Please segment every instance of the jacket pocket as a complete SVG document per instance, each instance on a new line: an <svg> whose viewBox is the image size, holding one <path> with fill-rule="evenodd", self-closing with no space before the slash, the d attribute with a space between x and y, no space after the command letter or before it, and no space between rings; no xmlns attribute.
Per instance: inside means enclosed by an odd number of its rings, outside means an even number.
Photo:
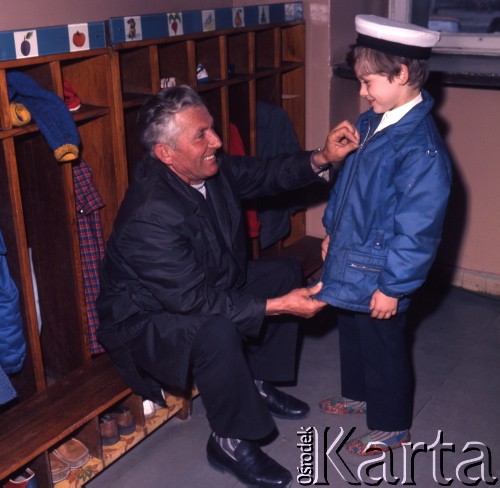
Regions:
<svg viewBox="0 0 500 488"><path fill-rule="evenodd" d="M342 293L342 299L360 305L368 306L372 295L378 287L378 281L379 275L383 268L385 263L385 256L375 256L368 254L352 251L348 251L345 256Z"/></svg>

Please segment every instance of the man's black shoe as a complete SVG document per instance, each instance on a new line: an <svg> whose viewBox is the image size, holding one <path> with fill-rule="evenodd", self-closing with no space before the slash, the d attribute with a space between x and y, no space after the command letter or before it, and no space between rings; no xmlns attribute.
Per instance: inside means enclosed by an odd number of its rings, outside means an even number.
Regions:
<svg viewBox="0 0 500 488"><path fill-rule="evenodd" d="M256 443L242 440L234 451L235 460L225 452L211 434L207 446L207 456L209 464L216 469L230 472L242 483L251 487L281 487L285 488L290 486L292 481L292 477L291 473L263 452Z"/></svg>
<svg viewBox="0 0 500 488"><path fill-rule="evenodd" d="M310 408L308 404L296 398L277 389L270 382L263 382L262 387L263 391L267 395L264 399L272 414L277 417L287 419L302 419L308 416L310 412Z"/></svg>

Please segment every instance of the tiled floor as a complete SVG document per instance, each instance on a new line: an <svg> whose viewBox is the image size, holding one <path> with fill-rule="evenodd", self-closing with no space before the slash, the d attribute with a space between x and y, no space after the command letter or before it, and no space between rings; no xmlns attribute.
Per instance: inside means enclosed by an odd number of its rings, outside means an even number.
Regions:
<svg viewBox="0 0 500 488"><path fill-rule="evenodd" d="M291 471L294 477L293 487L317 485L338 487L375 485L377 476L381 478L380 486L415 486L422 488L445 486L473 486L474 477L484 478L476 486L491 486L500 475L500 301L454 288L447 290L422 290L414 304L413 351L416 381L415 403L412 442L421 444L413 448L395 450L393 456L361 458L335 451L353 427L355 436L366 431L364 415L345 417L322 414L317 407L318 401L339 390L338 338L331 310L303 324L304 337L297 385L283 389L311 402L312 414L304 421L277 420L278 434L264 449ZM243 486L229 475L217 472L207 465L205 447L209 432L201 399L194 400L193 416L186 421L172 420L150 436L87 485L91 488L225 488ZM304 477L300 483L297 479L301 457L307 462L306 447L301 452L297 431L314 427L317 432L318 446L315 452L315 479ZM328 458L322 454L333 445ZM463 469L474 464L468 471Z"/></svg>

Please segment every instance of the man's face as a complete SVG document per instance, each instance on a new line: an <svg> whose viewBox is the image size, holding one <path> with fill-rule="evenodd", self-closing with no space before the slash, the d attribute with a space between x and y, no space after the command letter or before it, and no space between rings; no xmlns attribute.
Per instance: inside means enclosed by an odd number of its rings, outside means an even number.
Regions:
<svg viewBox="0 0 500 488"><path fill-rule="evenodd" d="M213 119L205 107L193 107L176 114L175 119L179 129L176 150L165 144L156 144L155 153L160 160L168 165L170 169L189 185L198 184L217 173L219 168L216 162L215 154L222 144L220 139L213 129Z"/></svg>

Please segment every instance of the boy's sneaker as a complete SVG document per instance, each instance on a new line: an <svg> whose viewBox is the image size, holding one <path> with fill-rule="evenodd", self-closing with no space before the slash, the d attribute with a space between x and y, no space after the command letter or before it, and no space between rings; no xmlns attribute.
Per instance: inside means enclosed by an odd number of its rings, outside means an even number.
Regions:
<svg viewBox="0 0 500 488"><path fill-rule="evenodd" d="M366 402L363 402L351 400L338 396L325 399L319 405L321 411L325 413L337 415L360 414L366 414Z"/></svg>
<svg viewBox="0 0 500 488"><path fill-rule="evenodd" d="M401 447L402 444L410 440L410 434L408 430L393 432L377 431L371 431L363 436L352 440L346 444L345 448L349 453L361 456L369 456L377 454L383 451L387 451Z"/></svg>

